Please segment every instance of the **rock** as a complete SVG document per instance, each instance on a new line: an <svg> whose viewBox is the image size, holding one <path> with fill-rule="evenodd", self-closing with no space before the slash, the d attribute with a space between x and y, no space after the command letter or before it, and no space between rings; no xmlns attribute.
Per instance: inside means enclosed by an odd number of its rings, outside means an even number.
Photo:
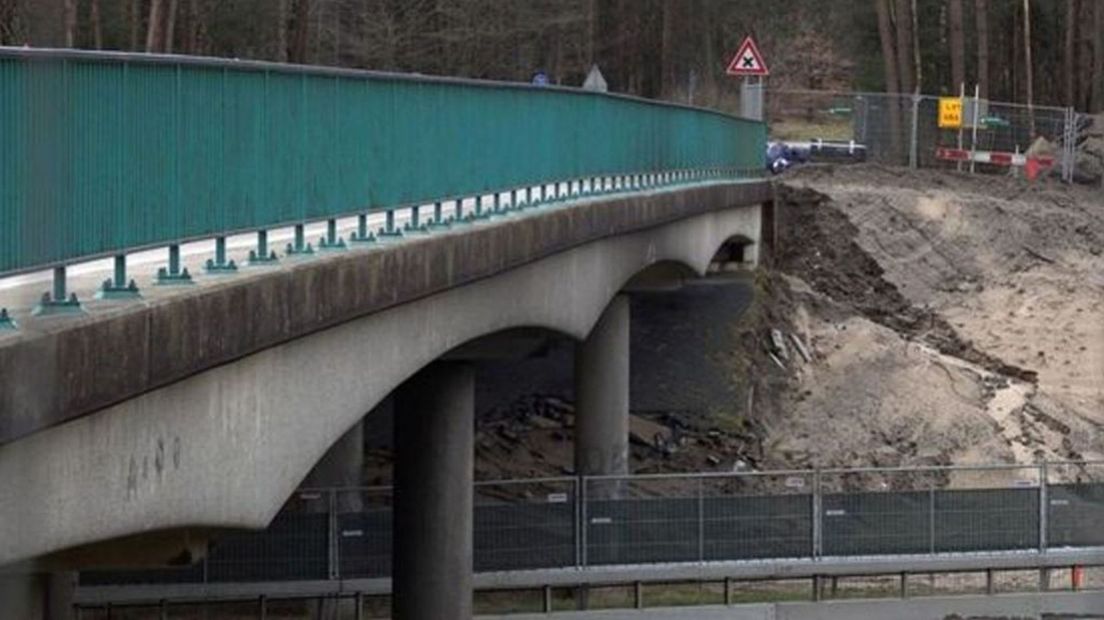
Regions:
<svg viewBox="0 0 1104 620"><path fill-rule="evenodd" d="M811 356L802 339L795 334L791 333L790 338L796 350L803 360L807 363L811 361Z"/></svg>
<svg viewBox="0 0 1104 620"><path fill-rule="evenodd" d="M641 445L648 446L663 450L671 443L672 433L670 429L660 424L634 415L630 415L629 423L630 441Z"/></svg>
<svg viewBox="0 0 1104 620"><path fill-rule="evenodd" d="M782 360L788 361L789 357L788 349L781 331L777 329L773 328L770 331L771 352L775 354Z"/></svg>

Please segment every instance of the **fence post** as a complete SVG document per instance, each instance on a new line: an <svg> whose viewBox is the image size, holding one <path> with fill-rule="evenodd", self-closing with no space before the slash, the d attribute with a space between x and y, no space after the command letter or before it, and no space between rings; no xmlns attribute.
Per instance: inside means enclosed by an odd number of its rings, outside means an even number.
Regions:
<svg viewBox="0 0 1104 620"><path fill-rule="evenodd" d="M586 475L578 477L581 500L581 517L579 520L579 539L581 547L581 566L587 566L588 560L587 537L587 520L588 516L587 503L587 494Z"/></svg>
<svg viewBox="0 0 1104 620"><path fill-rule="evenodd" d="M573 493L575 497L575 530L572 535L575 539L575 568L583 566L583 481L583 477L576 477L573 483Z"/></svg>
<svg viewBox="0 0 1104 620"><path fill-rule="evenodd" d="M822 554L822 524L821 520L822 506L821 475L819 466L813 471L812 514L812 556L814 560L819 559Z"/></svg>
<svg viewBox="0 0 1104 620"><path fill-rule="evenodd" d="M1073 171L1077 132L1076 114L1072 107L1067 107L1064 122L1064 136L1063 143L1061 168L1062 172L1062 179L1067 183L1072 183Z"/></svg>
<svg viewBox="0 0 1104 620"><path fill-rule="evenodd" d="M338 544L337 537L337 489L330 489L328 496L328 522L327 526L328 532L328 577L330 580L339 578L338 556L337 549Z"/></svg>
<svg viewBox="0 0 1104 620"><path fill-rule="evenodd" d="M704 485L703 480L699 475L697 484L698 498L697 506L698 520L698 558L699 562L704 562Z"/></svg>
<svg viewBox="0 0 1104 620"><path fill-rule="evenodd" d="M929 553L934 556L935 553L935 490L934 481L929 481Z"/></svg>
<svg viewBox="0 0 1104 620"><path fill-rule="evenodd" d="M1048 476L1047 463L1044 459L1039 465L1039 549L1040 553L1045 553L1047 548L1048 507Z"/></svg>
<svg viewBox="0 0 1104 620"><path fill-rule="evenodd" d="M909 161L909 167L913 169L918 168L918 123L919 107L921 99L920 94L913 94L911 97L911 121L910 138Z"/></svg>

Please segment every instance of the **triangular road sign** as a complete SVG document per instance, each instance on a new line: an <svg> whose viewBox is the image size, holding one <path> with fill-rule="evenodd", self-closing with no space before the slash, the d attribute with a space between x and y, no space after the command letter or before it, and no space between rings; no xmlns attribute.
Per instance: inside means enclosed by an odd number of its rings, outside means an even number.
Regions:
<svg viewBox="0 0 1104 620"><path fill-rule="evenodd" d="M770 72L753 38L749 35L744 40L727 68L726 74L736 76L768 76Z"/></svg>

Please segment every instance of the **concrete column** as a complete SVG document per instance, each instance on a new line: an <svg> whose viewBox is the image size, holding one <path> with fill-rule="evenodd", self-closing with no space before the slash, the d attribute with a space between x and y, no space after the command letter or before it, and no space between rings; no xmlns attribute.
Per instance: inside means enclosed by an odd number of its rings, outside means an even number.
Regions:
<svg viewBox="0 0 1104 620"><path fill-rule="evenodd" d="M74 616L74 601L77 579L77 574L74 570L50 573L47 579L47 620L71 620Z"/></svg>
<svg viewBox="0 0 1104 620"><path fill-rule="evenodd" d="M72 571L64 571L47 574L18 574L0 575L0 618L18 618L22 620L70 620L75 616L73 608L77 573Z"/></svg>
<svg viewBox="0 0 1104 620"><path fill-rule="evenodd" d="M48 576L40 574L0 574L0 618L24 618L32 620L46 619L49 611L47 606L48 592Z"/></svg>
<svg viewBox="0 0 1104 620"><path fill-rule="evenodd" d="M576 413L575 418L575 468L578 475L628 474L629 438L629 302L627 295L619 295L614 298L584 342L576 345L575 368Z"/></svg>
<svg viewBox="0 0 1104 620"><path fill-rule="evenodd" d="M301 486L305 488L355 487L362 485L364 462L364 424L363 419L345 433L327 452L307 476ZM343 492L336 495L336 507L341 512L356 512L362 509L362 499L359 492ZM328 509L328 502L320 502L319 509Z"/></svg>
<svg viewBox="0 0 1104 620"><path fill-rule="evenodd" d="M474 371L469 365L455 362L437 362L418 373L399 388L395 405L395 430L393 568L393 613L396 620L470 619L472 615L472 583L474 443Z"/></svg>

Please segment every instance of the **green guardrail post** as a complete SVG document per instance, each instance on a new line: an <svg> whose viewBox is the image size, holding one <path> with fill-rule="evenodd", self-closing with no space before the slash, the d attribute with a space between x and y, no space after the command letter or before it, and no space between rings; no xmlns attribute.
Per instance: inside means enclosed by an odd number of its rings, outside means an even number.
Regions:
<svg viewBox="0 0 1104 620"><path fill-rule="evenodd" d="M133 279L128 280L126 266L126 254L122 254L114 256L113 278L104 280L99 291L95 295L95 299L108 300L135 299L140 297L137 285Z"/></svg>
<svg viewBox="0 0 1104 620"><path fill-rule="evenodd" d="M435 201L433 208L433 217L431 222L429 222L427 227L429 230L446 229L450 227L450 222L446 220L443 214L443 206L441 201Z"/></svg>
<svg viewBox="0 0 1104 620"><path fill-rule="evenodd" d="M11 330L16 330L18 327L17 323L11 317L7 308L0 307L0 331Z"/></svg>
<svg viewBox="0 0 1104 620"><path fill-rule="evenodd" d="M347 249L346 243L342 237L337 234L337 226L336 219L332 218L327 220L327 231L325 236L320 238L318 246L320 251L338 251Z"/></svg>
<svg viewBox="0 0 1104 620"><path fill-rule="evenodd" d="M226 243L226 239L223 235L215 239L215 258L206 260L205 267L205 271L210 274L225 274L237 272L238 268L234 260L227 260Z"/></svg>
<svg viewBox="0 0 1104 620"><path fill-rule="evenodd" d="M172 244L168 246L168 263L167 267L162 267L158 269L156 280L156 284L161 285L189 285L194 283L187 267L181 265L180 248L179 244Z"/></svg>
<svg viewBox="0 0 1104 620"><path fill-rule="evenodd" d="M363 213L358 215L357 222L357 230L350 235L350 243L371 243L377 240L376 239L375 235L368 230L367 218L367 214Z"/></svg>
<svg viewBox="0 0 1104 620"><path fill-rule="evenodd" d="M301 223L294 226L294 239L292 243L288 243L285 249L285 253L290 256L299 255L309 255L315 253L311 244L305 241L305 225Z"/></svg>
<svg viewBox="0 0 1104 620"><path fill-rule="evenodd" d="M250 265L267 265L279 262L275 251L270 251L268 243L267 231L262 229L257 232L257 246L255 250L250 250L248 261Z"/></svg>
<svg viewBox="0 0 1104 620"><path fill-rule="evenodd" d="M387 239L394 239L401 238L403 234L402 230L395 225L395 216L393 208L385 211L385 221L384 226L377 231L377 238L382 240Z"/></svg>
<svg viewBox="0 0 1104 620"><path fill-rule="evenodd" d="M67 294L66 285L66 266L56 266L53 271L52 296L50 292L43 293L40 303L32 311L32 315L41 316L59 314L69 314L82 312L82 308L75 293Z"/></svg>

